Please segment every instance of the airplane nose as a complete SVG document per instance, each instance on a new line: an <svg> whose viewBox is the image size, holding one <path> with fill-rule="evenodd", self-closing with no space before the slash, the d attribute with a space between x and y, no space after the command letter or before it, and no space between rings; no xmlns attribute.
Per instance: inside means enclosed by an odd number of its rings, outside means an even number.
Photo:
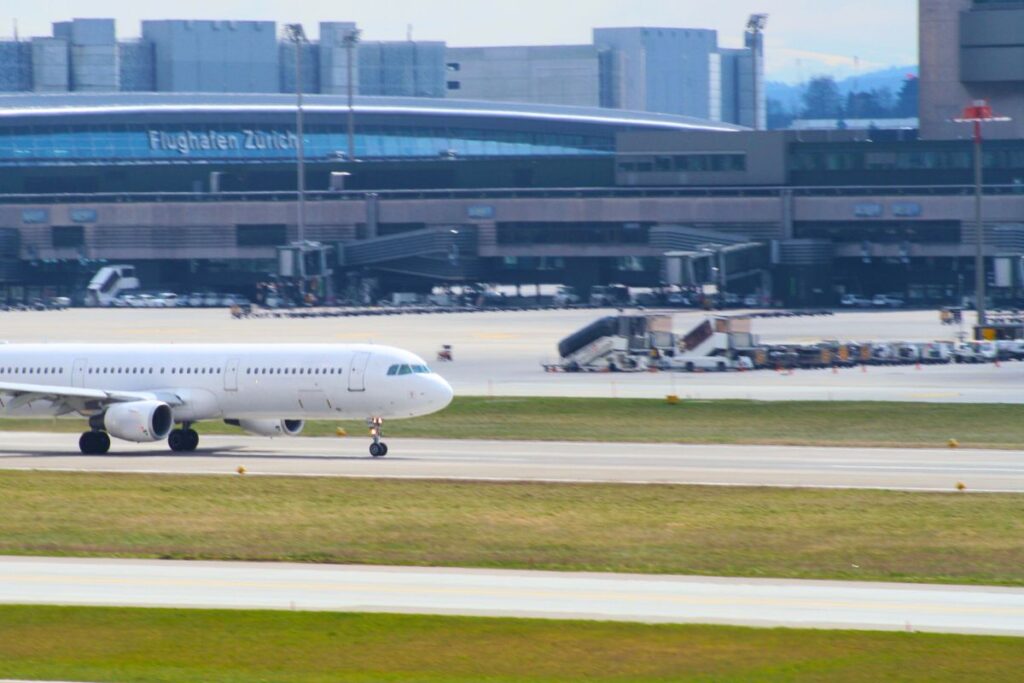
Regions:
<svg viewBox="0 0 1024 683"><path fill-rule="evenodd" d="M437 397L437 405L436 409L440 410L448 406L452 401L454 394L454 392L450 384L443 378L439 376L435 376L437 387L436 393Z"/></svg>

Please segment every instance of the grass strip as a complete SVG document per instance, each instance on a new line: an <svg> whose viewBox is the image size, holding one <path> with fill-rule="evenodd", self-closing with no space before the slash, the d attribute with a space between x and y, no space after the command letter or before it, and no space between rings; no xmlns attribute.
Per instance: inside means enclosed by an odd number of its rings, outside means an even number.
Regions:
<svg viewBox="0 0 1024 683"><path fill-rule="evenodd" d="M765 402L728 400L714 401L683 401L673 406L662 400L522 397L458 397L446 411L415 419L389 422L386 426L389 437L641 442L856 446L889 447L893 446L940 447L953 437L964 447L1024 449L1024 405L1000 404L940 404L928 403L793 401ZM82 420L20 420L0 419L0 430L80 432L85 428ZM306 426L306 436L333 436L339 425L353 434L364 434L366 425L357 422L313 421ZM206 434L240 434L238 429L218 422L202 423L197 429Z"/></svg>
<svg viewBox="0 0 1024 683"><path fill-rule="evenodd" d="M354 681L474 682L551 681L827 681L834 683L889 681L1018 681L1024 662L1022 639L934 634L739 628L735 627L332 613L0 606L0 676L55 680L238 683L332 683Z"/></svg>
<svg viewBox="0 0 1024 683"><path fill-rule="evenodd" d="M1024 585L1024 499L1023 495L645 485L466 482L267 477L24 472L0 472L0 554L319 562L419 566L445 566L710 575Z"/></svg>

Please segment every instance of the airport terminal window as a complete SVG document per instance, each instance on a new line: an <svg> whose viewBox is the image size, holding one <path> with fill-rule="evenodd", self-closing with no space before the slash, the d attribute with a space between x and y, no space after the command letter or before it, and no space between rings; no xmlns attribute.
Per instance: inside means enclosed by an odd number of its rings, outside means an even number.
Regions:
<svg viewBox="0 0 1024 683"><path fill-rule="evenodd" d="M497 240L499 244L614 244L618 243L643 244L647 242L651 223L586 222L570 222L548 223L502 222L497 224Z"/></svg>
<svg viewBox="0 0 1024 683"><path fill-rule="evenodd" d="M237 246L279 246L287 244L287 227L283 224L268 224L264 225L236 225L236 242Z"/></svg>
<svg viewBox="0 0 1024 683"><path fill-rule="evenodd" d="M75 248L84 246L85 242L84 233L84 227L79 225L73 226L55 226L51 227L51 243L54 248Z"/></svg>
<svg viewBox="0 0 1024 683"><path fill-rule="evenodd" d="M837 221L817 223L801 222L794 222L794 237L801 239L830 239L835 242L904 243L959 243L961 239L960 223L956 221L940 221Z"/></svg>

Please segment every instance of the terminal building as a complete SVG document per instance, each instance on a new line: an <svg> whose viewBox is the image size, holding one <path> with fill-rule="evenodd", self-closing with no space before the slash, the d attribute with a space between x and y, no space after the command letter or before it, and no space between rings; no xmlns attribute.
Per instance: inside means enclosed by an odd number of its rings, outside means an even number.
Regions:
<svg viewBox="0 0 1024 683"><path fill-rule="evenodd" d="M657 286L665 281L666 253L689 254L698 279L737 293L756 293L792 304L827 304L845 293L899 293L918 303L954 300L972 289L974 236L971 153L967 140L922 141L906 131L760 132L700 119L602 109L403 98L356 98L354 159L347 153L347 105L344 97L313 96L306 107L307 238L333 246L336 292L370 280L383 292L471 282ZM275 269L276 250L297 239L294 98L286 95L140 94L5 95L0 102L0 283L12 299L48 286L64 293L76 290L104 261L135 264L147 289L211 288L246 292ZM1009 301L1021 294L1024 247L1024 140L998 140L987 145L986 244L995 295Z"/></svg>
<svg viewBox="0 0 1024 683"><path fill-rule="evenodd" d="M829 305L845 294L898 294L913 304L951 303L973 293L975 227L970 130L934 114L959 99L990 98L996 111L1016 118L1011 124L986 124L984 222L986 270L996 303L1024 301L1024 140L1015 103L1024 79L1016 80L1014 45L979 47L998 61L981 74L965 67L977 47L971 21L1016 21L1021 2L926 0L922 1L921 130L762 131L717 120L711 108L689 116L603 107L606 91L599 84L594 107L431 97L357 96L350 110L344 88L307 98L304 145L307 162L306 238L330 245L335 292L423 290L436 285L470 283L660 286L716 284L727 292L758 295L790 305ZM102 74L109 64L109 31L103 25L74 23L51 38L79 48L67 83L92 84L94 92L60 84L60 70L17 71L18 83L57 83L52 92L0 94L0 300L78 291L103 262L135 264L147 289L249 292L277 268L278 249L298 239L295 96L278 93L110 92ZM325 54L323 42L299 48L317 53L300 78L344 85L347 25L338 25ZM454 54L445 46L444 89L462 73L467 86L488 55ZM589 48L566 52L540 50L515 57L552 65L565 58L593 75ZM213 78L194 64L166 66L168 78ZM949 81L964 89L942 106L935 84ZM438 86L437 74L427 69L409 82ZM963 40L931 41L931 30L952 31ZM127 82L124 43L117 43L122 87ZM271 28L264 38L280 51L293 45L279 43ZM51 43L32 41L28 53L46 52ZM629 93L620 106L646 106ZM384 54L378 73L393 73ZM347 136L350 116L354 127L353 150ZM257 85L260 74L236 74ZM400 63L420 63L409 51Z"/></svg>

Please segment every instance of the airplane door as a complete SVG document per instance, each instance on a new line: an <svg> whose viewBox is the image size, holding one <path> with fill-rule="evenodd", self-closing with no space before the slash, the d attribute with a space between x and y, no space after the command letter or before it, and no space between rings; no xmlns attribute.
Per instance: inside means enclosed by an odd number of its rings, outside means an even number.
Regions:
<svg viewBox="0 0 1024 683"><path fill-rule="evenodd" d="M371 354L368 352L356 352L352 357L350 363L348 389L350 391L365 391L365 371Z"/></svg>
<svg viewBox="0 0 1024 683"><path fill-rule="evenodd" d="M224 374L224 389L227 391L238 391L238 373L239 359L235 358L236 359L229 359L226 366Z"/></svg>
<svg viewBox="0 0 1024 683"><path fill-rule="evenodd" d="M71 386L83 388L85 387L85 376L87 365L87 359L75 359L73 363L71 382Z"/></svg>

